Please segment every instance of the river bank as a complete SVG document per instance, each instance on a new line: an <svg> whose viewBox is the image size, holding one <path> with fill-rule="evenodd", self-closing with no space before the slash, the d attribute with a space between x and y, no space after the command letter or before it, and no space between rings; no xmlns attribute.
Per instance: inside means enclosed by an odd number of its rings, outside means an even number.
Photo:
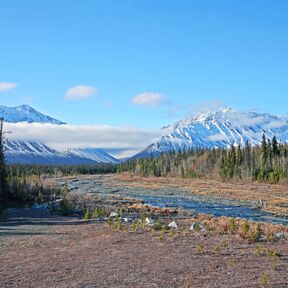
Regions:
<svg viewBox="0 0 288 288"><path fill-rule="evenodd" d="M114 201L122 197L124 202L128 199L134 199L135 203L141 201L145 204L163 208L170 208L181 211L187 211L193 213L202 213L217 216L239 217L249 220L267 222L278 224L288 225L287 210L286 205L288 205L288 192L286 186L250 183L249 184L237 183L227 183L196 179L189 180L165 178L147 178L133 177L129 175L90 175L70 178L66 179L71 190L76 193L93 196L105 202ZM59 185L63 184L63 179L60 180Z"/></svg>

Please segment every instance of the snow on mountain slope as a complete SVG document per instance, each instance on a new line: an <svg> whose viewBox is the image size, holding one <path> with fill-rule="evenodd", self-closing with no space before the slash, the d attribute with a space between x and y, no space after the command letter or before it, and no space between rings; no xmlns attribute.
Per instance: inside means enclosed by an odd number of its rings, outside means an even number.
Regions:
<svg viewBox="0 0 288 288"><path fill-rule="evenodd" d="M43 143L32 141L10 140L8 134L8 139L4 142L6 159L8 163L15 163L46 164L84 164L107 163L118 163L119 161L110 155L98 149L68 149L63 152L58 151L49 147ZM64 122L50 117L39 112L27 105L20 105L22 106L12 107L0 106L0 117L4 118L6 122L16 123L19 122L23 122L34 123L32 122L47 123L57 125L65 124Z"/></svg>
<svg viewBox="0 0 288 288"><path fill-rule="evenodd" d="M65 154L70 156L73 157L78 157L91 160L100 163L119 163L121 162L107 153L98 149L91 148L81 149L70 149L72 148L65 150Z"/></svg>
<svg viewBox="0 0 288 288"><path fill-rule="evenodd" d="M47 123L60 125L65 123L59 120L53 118L49 116L43 114L37 111L33 108L27 105L22 105L20 106L14 107L0 106L0 117L3 117L6 122L14 123L21 122L27 122L31 123L34 122Z"/></svg>
<svg viewBox="0 0 288 288"><path fill-rule="evenodd" d="M228 108L223 108L215 111L204 113L189 117L165 128L168 132L157 142L152 144L144 150L132 158L138 158L150 156L156 156L163 152L185 150L192 148L205 148L209 149L216 148L224 148L228 147L232 144L239 144L244 146L247 140L253 145L259 144L262 138L264 132L269 139L275 135L280 142L288 143L288 123L287 118L280 117L268 114L253 112L242 112Z"/></svg>
<svg viewBox="0 0 288 288"><path fill-rule="evenodd" d="M70 151L60 152L53 149L42 143L29 141L21 141L9 140L7 139L4 144L6 161L9 163L34 164L52 164L56 165L79 164L86 164L109 163L117 163L117 160L108 154L102 151L94 152L93 157L87 153L72 153L70 148Z"/></svg>
<svg viewBox="0 0 288 288"><path fill-rule="evenodd" d="M64 160L65 156L55 150L50 148L42 143L26 141L18 141L14 140L12 141L7 139L4 143L5 155L7 163L27 163L42 164L46 163L49 164L53 164L60 160Z"/></svg>

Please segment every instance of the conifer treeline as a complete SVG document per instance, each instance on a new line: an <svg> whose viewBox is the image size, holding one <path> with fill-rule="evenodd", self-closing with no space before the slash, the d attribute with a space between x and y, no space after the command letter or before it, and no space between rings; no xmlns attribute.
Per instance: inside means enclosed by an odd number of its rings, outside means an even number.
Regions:
<svg viewBox="0 0 288 288"><path fill-rule="evenodd" d="M4 149L3 144L4 140L3 129L4 119L2 118L0 118L0 205L5 199L5 197L8 189L6 175L6 169L4 153Z"/></svg>
<svg viewBox="0 0 288 288"><path fill-rule="evenodd" d="M7 187L4 200L11 202L22 202L29 203L47 201L60 194L60 189L52 186L54 185L47 186L43 180L48 177L58 177L81 174L98 174L115 173L117 168L115 164L99 164L77 165L60 165L56 166L48 165L33 165L29 164L25 165L17 164L7 165L6 171L8 187Z"/></svg>
<svg viewBox="0 0 288 288"><path fill-rule="evenodd" d="M191 150L180 152L173 152L162 154L156 158L136 159L138 160L129 161L118 166L118 172L130 172L144 177L153 176L158 176L179 177L186 178L201 177L226 180L231 179L242 179L246 181L259 181L264 182L277 183L282 180L288 179L288 144L278 144L276 137L271 140L264 136L260 145L252 147L247 141L245 147L231 145L230 149L196 150Z"/></svg>
<svg viewBox="0 0 288 288"><path fill-rule="evenodd" d="M81 174L81 175L90 174L100 174L115 173L117 170L117 165L108 163L101 163L97 164L90 164L68 165L58 165L24 164L10 164L6 167L8 178L18 177L22 177L34 175L56 176L67 176Z"/></svg>

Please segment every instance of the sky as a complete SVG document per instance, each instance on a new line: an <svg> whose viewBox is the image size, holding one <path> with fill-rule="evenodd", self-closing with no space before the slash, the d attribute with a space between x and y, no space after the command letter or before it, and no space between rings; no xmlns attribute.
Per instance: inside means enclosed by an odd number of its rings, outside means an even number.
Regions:
<svg viewBox="0 0 288 288"><path fill-rule="evenodd" d="M288 4L287 0L225 0L178 0L51 0L47 1L31 0L0 0L0 104L10 106L27 104L44 113L73 125L108 125L112 127L138 127L139 129L158 130L165 125L170 124L203 107L228 106L242 110L255 110L284 115L288 115L288 19L287 15Z"/></svg>

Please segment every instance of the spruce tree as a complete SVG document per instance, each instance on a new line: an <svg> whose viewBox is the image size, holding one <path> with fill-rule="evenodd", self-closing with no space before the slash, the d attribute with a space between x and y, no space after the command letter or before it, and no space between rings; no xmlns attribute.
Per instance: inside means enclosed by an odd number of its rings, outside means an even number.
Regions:
<svg viewBox="0 0 288 288"><path fill-rule="evenodd" d="M278 142L276 136L274 135L272 139L272 148L273 154L274 156L278 156L280 153L278 146Z"/></svg>
<svg viewBox="0 0 288 288"><path fill-rule="evenodd" d="M263 134L262 139L260 151L261 153L261 162L262 166L265 166L267 159L267 143L265 134Z"/></svg>

